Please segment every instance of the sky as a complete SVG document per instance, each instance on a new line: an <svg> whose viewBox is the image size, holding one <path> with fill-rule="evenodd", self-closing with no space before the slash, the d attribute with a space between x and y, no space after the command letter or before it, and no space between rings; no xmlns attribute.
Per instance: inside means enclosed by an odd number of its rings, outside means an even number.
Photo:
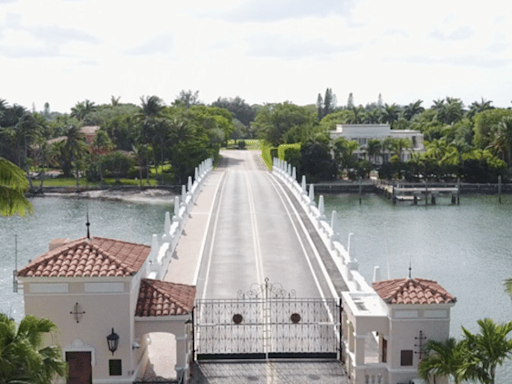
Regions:
<svg viewBox="0 0 512 384"><path fill-rule="evenodd" d="M491 100L496 107L512 107L512 2L505 0L414 0L156 0L0 0L0 98L41 112L47 101L52 111L69 112L71 107L87 99L99 104L110 103L111 96L120 97L120 101L140 104L140 97L156 95L169 105L182 90L199 91L199 100L208 104L222 97L240 97L250 104L274 103L287 101L300 105L315 104L318 94L330 87L337 98L339 106L345 105L351 92L356 105L376 102L380 93L385 103L405 105L420 99L425 107L446 96L460 98L467 105L482 99Z"/></svg>

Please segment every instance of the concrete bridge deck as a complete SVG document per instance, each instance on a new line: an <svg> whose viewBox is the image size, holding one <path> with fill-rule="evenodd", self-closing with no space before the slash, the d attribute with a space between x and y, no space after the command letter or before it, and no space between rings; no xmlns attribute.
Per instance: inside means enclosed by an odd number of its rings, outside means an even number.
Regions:
<svg viewBox="0 0 512 384"><path fill-rule="evenodd" d="M297 297L332 297L347 289L345 282L317 231L292 192L267 170L257 151L225 151L218 167L208 178L203 185L178 244L164 280L197 286L197 298L235 298L238 290L248 290L252 283L262 283L267 276L273 282L281 283L285 289L297 291ZM339 363L316 363L315 368L309 368L311 363L273 362L271 366L264 362L244 368L240 365L209 363L195 364L191 383L239 383L256 381L277 383L298 382L341 382L344 372ZM174 377L173 355L169 355L169 344L173 345L173 336L166 334L152 335L150 376L155 377ZM307 381L298 381L297 376L286 378L294 371ZM329 381L330 375L338 379Z"/></svg>

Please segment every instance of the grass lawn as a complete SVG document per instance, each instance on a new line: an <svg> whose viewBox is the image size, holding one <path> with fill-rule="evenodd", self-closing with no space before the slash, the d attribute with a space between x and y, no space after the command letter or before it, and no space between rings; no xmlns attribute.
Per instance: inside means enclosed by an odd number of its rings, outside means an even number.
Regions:
<svg viewBox="0 0 512 384"><path fill-rule="evenodd" d="M241 140L237 140L237 143L240 141L245 141L246 145L245 149L248 150L260 150L260 140L256 139L239 139ZM234 140L228 140L228 148L232 146L238 146L238 144L237 144L236 145Z"/></svg>

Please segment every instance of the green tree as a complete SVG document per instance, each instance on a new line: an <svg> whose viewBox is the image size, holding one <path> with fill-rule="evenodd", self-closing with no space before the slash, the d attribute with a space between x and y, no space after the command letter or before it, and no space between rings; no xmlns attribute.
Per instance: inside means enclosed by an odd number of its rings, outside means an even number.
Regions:
<svg viewBox="0 0 512 384"><path fill-rule="evenodd" d="M301 164L300 168L306 176L306 178L312 182L317 182L321 180L332 180L336 174L336 166L331 156L330 140L324 134L318 134L313 140L309 141L302 145L300 150L301 154Z"/></svg>
<svg viewBox="0 0 512 384"><path fill-rule="evenodd" d="M363 115L362 122L368 124L376 124L380 123L381 119L381 112L379 109L375 109L371 111L368 111Z"/></svg>
<svg viewBox="0 0 512 384"><path fill-rule="evenodd" d="M24 216L26 212L33 213L33 208L29 201L25 198L24 193L28 188L28 181L23 171L13 163L3 158L0 158L0 215L5 216L10 216L17 214Z"/></svg>
<svg viewBox="0 0 512 384"><path fill-rule="evenodd" d="M370 160L374 160L372 164L376 164L376 158L381 155L382 148L382 144L380 140L378 139L369 139L367 143L366 151Z"/></svg>
<svg viewBox="0 0 512 384"><path fill-rule="evenodd" d="M494 109L495 108L491 105L493 101L486 101L483 97L480 103L476 101L471 104L467 113L467 117L471 119L475 117L476 115L477 114L486 110Z"/></svg>
<svg viewBox="0 0 512 384"><path fill-rule="evenodd" d="M133 160L130 156L118 151L114 151L114 152L104 155L103 159L103 163L105 167L105 170L115 177L116 183L120 183L120 177L126 177L129 171L133 165Z"/></svg>
<svg viewBox="0 0 512 384"><path fill-rule="evenodd" d="M325 96L323 100L323 109L322 118L333 112L336 107L337 101L337 99L335 93L334 95L331 88L327 88L325 92Z"/></svg>
<svg viewBox="0 0 512 384"><path fill-rule="evenodd" d="M285 134L293 128L308 130L312 128L314 121L314 112L305 107L298 106L289 102L275 104L267 104L260 109L257 114L255 120L252 125L256 130L260 138L277 147L281 144L288 143L285 139Z"/></svg>
<svg viewBox="0 0 512 384"><path fill-rule="evenodd" d="M348 170L352 169L356 167L357 161L356 157L354 156L354 152L359 148L359 144L354 140L350 141L342 137L334 140L333 146L334 160L337 167L339 171Z"/></svg>
<svg viewBox="0 0 512 384"><path fill-rule="evenodd" d="M363 123L364 118L365 114L364 109L362 106L357 106L359 107L354 107L350 108L350 110L353 114L352 118L350 118L348 122L351 124L359 124Z"/></svg>
<svg viewBox="0 0 512 384"><path fill-rule="evenodd" d="M494 138L493 142L489 146L489 148L494 155L502 154L502 159L506 161L510 169L512 165L512 116L504 116L495 129Z"/></svg>
<svg viewBox="0 0 512 384"><path fill-rule="evenodd" d="M204 104L199 100L199 91L192 92L191 90L186 91L182 90L178 96L176 98L173 103L173 107L174 106L189 108L195 105L200 105Z"/></svg>
<svg viewBox="0 0 512 384"><path fill-rule="evenodd" d="M61 147L61 154L63 161L70 165L75 171L76 185L78 189L79 184L80 170L80 160L87 154L87 150L85 142L85 136L82 132L80 128L76 126L70 126L67 130L66 135L66 139L63 143ZM63 169L64 173L67 169Z"/></svg>
<svg viewBox="0 0 512 384"><path fill-rule="evenodd" d="M233 116L233 118L238 120L247 128L254 119L255 117L255 113L254 109L241 98L238 96L232 99L223 98L219 97L216 101L211 104L211 107L224 108L231 112Z"/></svg>
<svg viewBox="0 0 512 384"><path fill-rule="evenodd" d="M87 124L95 123L95 121L91 121L88 119L92 113L96 111L97 107L94 102L86 99L84 102L80 102L75 105L75 107L72 107L70 116L76 118L80 121L84 121Z"/></svg>
<svg viewBox="0 0 512 384"><path fill-rule="evenodd" d="M446 102L441 103L437 109L437 120L445 124L451 124L455 123L459 121L463 118L464 114L464 107L462 101L459 99L446 97Z"/></svg>
<svg viewBox="0 0 512 384"><path fill-rule="evenodd" d="M512 117L512 110L496 108L497 109L486 110L477 114L474 119L474 133L473 144L481 149L487 148L494 140L496 131L495 128L505 116Z"/></svg>
<svg viewBox="0 0 512 384"><path fill-rule="evenodd" d="M426 109L420 105L424 102L421 100L416 100L418 101L409 104L404 107L403 116L409 121L416 115L421 113Z"/></svg>
<svg viewBox="0 0 512 384"><path fill-rule="evenodd" d="M512 278L508 278L510 279L506 279L504 282L505 291L510 297L512 300Z"/></svg>
<svg viewBox="0 0 512 384"><path fill-rule="evenodd" d="M132 150L132 154L135 160L138 165L139 171L139 177L140 187L142 187L143 173L143 167L144 169L144 173L146 176L146 182L149 186L149 159L151 156L151 149L149 145L135 144Z"/></svg>
<svg viewBox="0 0 512 384"><path fill-rule="evenodd" d="M440 341L428 340L424 347L427 354L420 362L418 366L418 372L421 378L428 382L432 379L435 384L437 378L449 377L457 384L461 382L459 371L462 366L466 352L464 343L460 342L453 338L450 338L444 341Z"/></svg>
<svg viewBox="0 0 512 384"><path fill-rule="evenodd" d="M317 118L320 122L324 116L323 109L323 98L321 94L319 93L317 97L316 107L317 109Z"/></svg>
<svg viewBox="0 0 512 384"><path fill-rule="evenodd" d="M504 361L512 356L512 340L509 340L508 336L512 330L512 321L501 324L497 324L491 319L478 320L480 332L476 334L469 332L466 328L462 327L464 338L463 342L465 343L468 353L459 372L462 378L472 380L476 379L484 384L495 384L496 368L504 363Z"/></svg>
<svg viewBox="0 0 512 384"><path fill-rule="evenodd" d="M347 109L351 109L355 106L354 101L353 93L351 92L348 97L346 108Z"/></svg>
<svg viewBox="0 0 512 384"><path fill-rule="evenodd" d="M55 325L49 320L28 315L22 320L17 328L13 319L9 318L4 314L0 314L0 349L1 353L0 364L0 382L16 384L50 384L58 377L66 378L68 368L66 362L62 360L60 348L54 345L42 347L43 337L56 329Z"/></svg>
<svg viewBox="0 0 512 384"><path fill-rule="evenodd" d="M336 124L348 124L353 117L353 112L350 110L338 110L326 116L321 120L319 124L322 130L336 130Z"/></svg>
<svg viewBox="0 0 512 384"><path fill-rule="evenodd" d="M388 105L387 102L384 106L383 110L381 112L381 120L383 123L387 123L392 127L394 122L398 120L400 112L399 106L394 103L392 105Z"/></svg>

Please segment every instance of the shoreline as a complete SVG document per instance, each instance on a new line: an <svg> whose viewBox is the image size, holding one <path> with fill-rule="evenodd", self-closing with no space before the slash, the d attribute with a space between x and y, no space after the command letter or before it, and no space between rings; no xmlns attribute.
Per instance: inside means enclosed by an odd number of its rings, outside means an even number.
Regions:
<svg viewBox="0 0 512 384"><path fill-rule="evenodd" d="M178 195L172 191L165 189L152 189L140 190L139 188L135 189L99 189L79 191L77 192L75 188L71 189L56 191L43 191L42 193L32 194L28 194L27 197L32 198L41 198L48 197L65 198L88 199L110 200L117 201L162 204L174 204L174 197Z"/></svg>

